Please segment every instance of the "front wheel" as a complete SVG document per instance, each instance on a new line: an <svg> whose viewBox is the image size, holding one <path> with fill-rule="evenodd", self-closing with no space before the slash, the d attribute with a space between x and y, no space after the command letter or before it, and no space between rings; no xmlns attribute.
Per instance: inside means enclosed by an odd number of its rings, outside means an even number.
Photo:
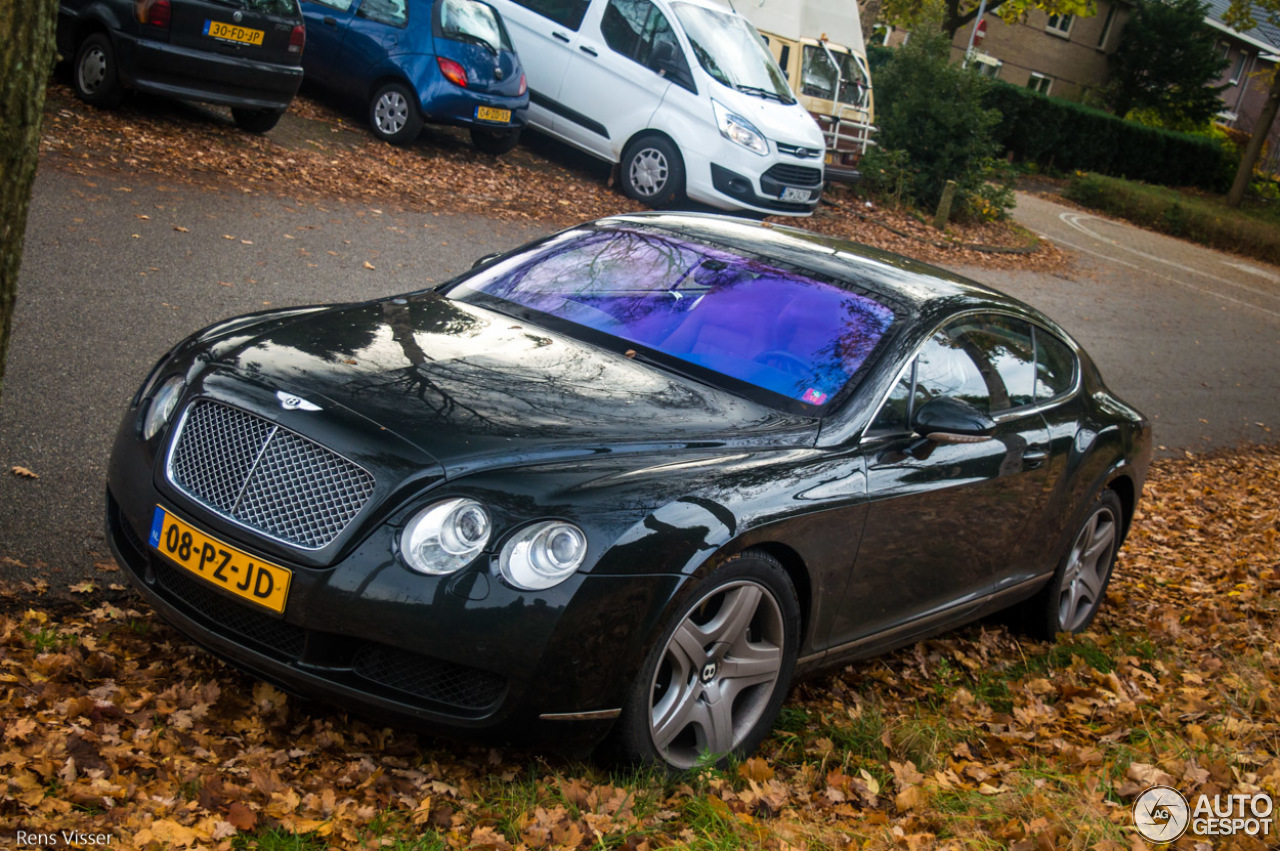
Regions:
<svg viewBox="0 0 1280 851"><path fill-rule="evenodd" d="M754 750L768 734L790 687L799 641L800 610L795 589L779 562L763 552L749 551L726 561L687 595L649 653L614 730L614 745L626 761L663 765L671 770L684 770L703 764L724 764L730 755L744 755Z"/></svg>
<svg viewBox="0 0 1280 851"><path fill-rule="evenodd" d="M370 101L369 114L370 126L376 137L392 144L403 145L413 141L421 131L423 120L419 113L415 97L406 86L399 83L389 83L379 87Z"/></svg>
<svg viewBox="0 0 1280 851"><path fill-rule="evenodd" d="M266 133L275 127L283 115L282 111L263 109L250 109L232 108L232 114L237 126L246 131L256 133Z"/></svg>
<svg viewBox="0 0 1280 851"><path fill-rule="evenodd" d="M633 142L624 153L621 165L621 175L624 192L629 197L654 208L670 207L685 195L685 176L683 162L679 152L675 145L664 137L656 136L647 136Z"/></svg>
<svg viewBox="0 0 1280 851"><path fill-rule="evenodd" d="M73 83L77 96L83 101L93 106L110 109L119 105L123 98L123 90L119 80L114 48L108 35L98 32L90 35L82 42L76 54Z"/></svg>
<svg viewBox="0 0 1280 851"><path fill-rule="evenodd" d="M508 153L517 145L521 132L519 128L501 129L503 130L474 127L470 129L470 138L477 149L486 154L498 156Z"/></svg>
<svg viewBox="0 0 1280 851"><path fill-rule="evenodd" d="M1051 639L1060 632L1078 633L1088 628L1099 610L1112 574L1123 532L1123 506L1115 492L1107 489L1097 495L1061 558L1053 578L1043 590L1024 604L1025 625L1028 631L1039 637Z"/></svg>

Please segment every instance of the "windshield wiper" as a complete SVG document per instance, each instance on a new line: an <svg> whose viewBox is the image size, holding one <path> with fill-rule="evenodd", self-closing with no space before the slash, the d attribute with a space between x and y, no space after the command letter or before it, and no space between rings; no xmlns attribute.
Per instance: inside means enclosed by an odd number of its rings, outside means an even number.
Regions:
<svg viewBox="0 0 1280 851"><path fill-rule="evenodd" d="M444 36L452 39L477 44L483 47L494 56L498 56L498 50L494 45L483 38L473 34L460 31L447 31Z"/></svg>
<svg viewBox="0 0 1280 851"><path fill-rule="evenodd" d="M795 100L784 96L775 91L759 87L738 84L734 87L739 91L757 96L762 98L775 100L781 103L789 105L795 103Z"/></svg>

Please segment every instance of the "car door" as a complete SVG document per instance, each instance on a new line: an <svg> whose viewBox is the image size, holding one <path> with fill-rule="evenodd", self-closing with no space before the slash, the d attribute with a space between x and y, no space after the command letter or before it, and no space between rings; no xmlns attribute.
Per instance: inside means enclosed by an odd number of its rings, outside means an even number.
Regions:
<svg viewBox="0 0 1280 851"><path fill-rule="evenodd" d="M307 44L303 54L303 64L307 80L333 87L341 69L339 60L349 24L355 15L355 0L302 0L301 7L306 29Z"/></svg>
<svg viewBox="0 0 1280 851"><path fill-rule="evenodd" d="M683 52L669 21L651 0L605 0L594 5L584 22L571 55L559 99L564 109L557 118L557 130L563 136L583 148L611 160L620 159L622 146L636 131L646 128L672 82L650 67L650 58L659 43L669 42L679 57Z"/></svg>
<svg viewBox="0 0 1280 851"><path fill-rule="evenodd" d="M335 80L335 87L359 98L372 93L367 88L375 82L374 68L402 50L401 43L409 44L410 5L408 0L357 0L354 14L350 19L337 64L341 80ZM414 4L419 7L423 21L413 21L425 25L419 35L421 42L416 49L429 53L433 49L429 28L430 3Z"/></svg>
<svg viewBox="0 0 1280 851"><path fill-rule="evenodd" d="M844 600L833 626L830 643L838 645L886 633L901 641L962 618L976 610L1000 578L1019 565L1027 526L1045 500L1048 475L1048 429L1034 402L1034 348L1029 324L1012 316L967 316L943 326L923 344L898 381L863 439L869 501L865 531ZM997 424L990 439L966 443L947 443L920 437L911 431L912 414L925 402L937 397L958 397L993 417Z"/></svg>
<svg viewBox="0 0 1280 851"><path fill-rule="evenodd" d="M529 122L540 129L558 134L559 94L580 28L588 11L590 0L493 0L492 4L502 15L526 74L530 94Z"/></svg>

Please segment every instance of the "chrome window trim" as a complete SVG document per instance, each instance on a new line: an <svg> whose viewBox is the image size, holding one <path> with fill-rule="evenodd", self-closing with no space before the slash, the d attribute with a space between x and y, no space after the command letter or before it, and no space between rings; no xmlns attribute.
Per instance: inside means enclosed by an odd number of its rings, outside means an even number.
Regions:
<svg viewBox="0 0 1280 851"><path fill-rule="evenodd" d="M190 412L197 402L204 401L215 403L263 420L271 425L271 431L247 475L237 498L237 504L272 439L278 431L283 430L328 452L357 468L370 477L376 490L378 478L361 465L336 451L253 411L207 396L197 396L188 400L169 440L165 458L165 479L176 491L209 513L255 536L299 551L312 553L321 551L333 545L369 508L374 501L371 494L363 507L324 545L311 547L287 540L245 523L217 509L176 482L173 475L173 457Z"/></svg>
<svg viewBox="0 0 1280 851"><path fill-rule="evenodd" d="M913 351L907 361L900 369L879 401L859 440L859 445L865 442L904 435L909 432L889 432L873 435L868 434L894 389L901 380L907 369L913 368L923 346L946 326L954 321L975 316L1000 316L1020 320L1029 324L1033 330L1033 337L1035 365L1039 364L1039 345L1034 343L1034 336L1037 329L1051 334L1069 349L1073 357L1073 379L1068 389L1050 398L1015 408L1011 408L991 417L998 424L1039 413L1057 405L1076 394L1081 388L1083 371L1078 347L1065 335L1045 327L1041 321L1007 309L988 309L976 308L951 315L934 326Z"/></svg>

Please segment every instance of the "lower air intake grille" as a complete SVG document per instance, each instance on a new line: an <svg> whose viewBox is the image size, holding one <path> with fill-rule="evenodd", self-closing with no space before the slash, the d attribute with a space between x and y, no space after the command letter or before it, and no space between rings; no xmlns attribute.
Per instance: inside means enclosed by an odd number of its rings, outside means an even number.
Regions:
<svg viewBox="0 0 1280 851"><path fill-rule="evenodd" d="M368 680L412 695L463 709L480 710L492 706L503 698L506 688L505 680L497 674L420 655L379 644L368 644L357 653L353 667L355 673Z"/></svg>
<svg viewBox="0 0 1280 851"><path fill-rule="evenodd" d="M230 633L253 642L261 650L273 656L292 661L302 654L305 637L304 630L224 597L193 577L189 577L181 570L157 558L152 561L157 582L166 592L164 596L190 610L202 618L207 628L223 634Z"/></svg>
<svg viewBox="0 0 1280 851"><path fill-rule="evenodd" d="M822 170L816 168L778 163L765 172L764 176L784 184L805 187L811 187L820 184L823 178Z"/></svg>

